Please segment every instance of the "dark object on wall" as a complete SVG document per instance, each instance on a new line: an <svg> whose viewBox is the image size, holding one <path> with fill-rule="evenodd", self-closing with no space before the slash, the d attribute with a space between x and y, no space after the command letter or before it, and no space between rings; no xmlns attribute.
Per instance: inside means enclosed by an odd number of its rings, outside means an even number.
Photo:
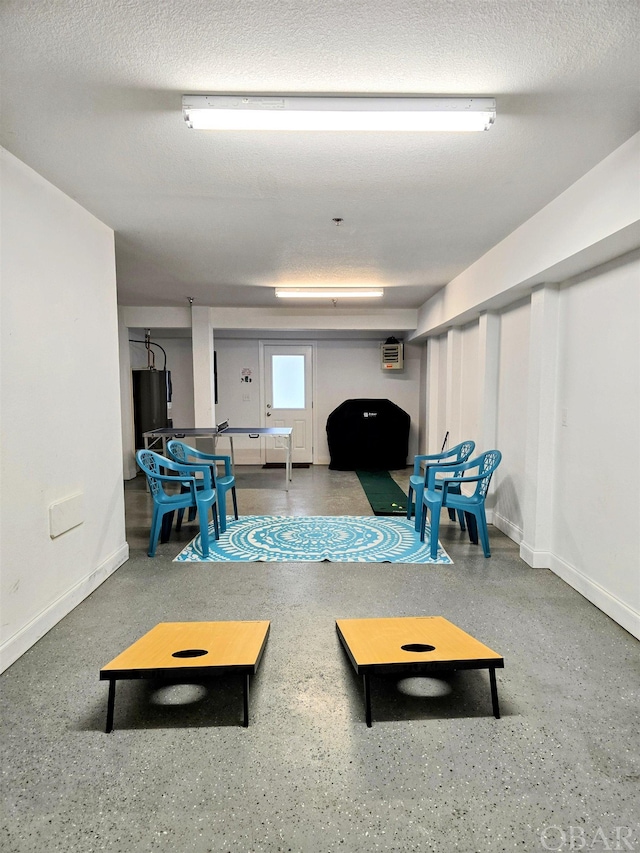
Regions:
<svg viewBox="0 0 640 853"><path fill-rule="evenodd" d="M410 424L410 415L388 399L355 399L345 401L332 412L327 419L327 437L331 461L329 468L335 470L361 470L368 471L400 469L406 467Z"/></svg>
<svg viewBox="0 0 640 853"><path fill-rule="evenodd" d="M167 404L171 387L170 372L166 370L141 369L132 371L133 383L134 418L135 436L135 445L137 449L144 447L143 433L151 430L170 426L168 416L168 409Z"/></svg>

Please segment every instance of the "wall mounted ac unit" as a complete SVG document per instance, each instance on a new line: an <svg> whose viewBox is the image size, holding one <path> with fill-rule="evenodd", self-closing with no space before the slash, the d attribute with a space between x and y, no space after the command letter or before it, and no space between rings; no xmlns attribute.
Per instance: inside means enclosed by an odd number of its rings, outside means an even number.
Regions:
<svg viewBox="0 0 640 853"><path fill-rule="evenodd" d="M380 345L381 359L381 368L384 370L400 370L404 368L403 347L403 343L394 338L390 338L385 342Z"/></svg>

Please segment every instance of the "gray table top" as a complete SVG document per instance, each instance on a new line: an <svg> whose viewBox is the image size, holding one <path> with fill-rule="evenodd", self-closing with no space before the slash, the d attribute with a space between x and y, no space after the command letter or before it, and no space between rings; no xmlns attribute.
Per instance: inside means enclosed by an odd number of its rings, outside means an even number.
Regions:
<svg viewBox="0 0 640 853"><path fill-rule="evenodd" d="M172 427L160 428L143 433L143 437L156 437L169 436L178 438L187 437L197 437L233 435L260 435L283 436L291 435L292 431L292 427L226 427L220 430L215 426L211 427L187 428Z"/></svg>

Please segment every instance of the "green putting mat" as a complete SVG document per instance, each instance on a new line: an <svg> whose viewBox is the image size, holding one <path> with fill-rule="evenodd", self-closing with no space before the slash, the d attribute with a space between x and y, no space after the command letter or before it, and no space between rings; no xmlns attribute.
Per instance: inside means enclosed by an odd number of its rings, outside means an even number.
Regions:
<svg viewBox="0 0 640 853"><path fill-rule="evenodd" d="M357 470L356 473L375 514L379 516L406 515L407 507L407 496L387 471L365 471Z"/></svg>

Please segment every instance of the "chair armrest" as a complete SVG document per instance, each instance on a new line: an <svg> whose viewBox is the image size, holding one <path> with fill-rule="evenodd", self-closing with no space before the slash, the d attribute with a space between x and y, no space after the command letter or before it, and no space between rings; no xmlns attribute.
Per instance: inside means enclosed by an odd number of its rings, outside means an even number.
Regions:
<svg viewBox="0 0 640 853"><path fill-rule="evenodd" d="M211 466L207 464L197 465L199 464L176 463L176 470L180 474L184 473L188 476L191 472L196 473L203 473L204 488L208 489L213 489L212 481L213 482ZM196 483L196 478L190 476L194 483Z"/></svg>
<svg viewBox="0 0 640 853"><path fill-rule="evenodd" d="M225 476L231 476L231 459L229 455L214 455L216 454L210 456L210 458L216 461L222 461L224 464Z"/></svg>
<svg viewBox="0 0 640 853"><path fill-rule="evenodd" d="M438 482L442 487L443 502L446 502L449 485L455 484L457 488L462 484L467 484L472 482L476 482L485 478L487 474L482 474L477 476L465 477L462 481L460 477L448 478L444 478L438 481Z"/></svg>
<svg viewBox="0 0 640 853"><path fill-rule="evenodd" d="M452 455L449 451L446 451L441 453L426 455L418 455L414 456L414 464L413 475L416 476L420 474L421 464L426 461L433 460L438 461L446 458Z"/></svg>
<svg viewBox="0 0 640 853"><path fill-rule="evenodd" d="M225 476L231 476L231 460L229 455L213 454L209 454L202 451L198 451L197 457L207 462L215 462L219 461L224 463ZM212 468L216 468L213 464Z"/></svg>
<svg viewBox="0 0 640 853"><path fill-rule="evenodd" d="M429 466L425 480L425 487L432 490L434 489L435 479L437 473L453 473L458 475L454 479L458 482L464 471L478 467L477 464L461 463L455 464L441 464ZM445 482L442 479L438 482Z"/></svg>

